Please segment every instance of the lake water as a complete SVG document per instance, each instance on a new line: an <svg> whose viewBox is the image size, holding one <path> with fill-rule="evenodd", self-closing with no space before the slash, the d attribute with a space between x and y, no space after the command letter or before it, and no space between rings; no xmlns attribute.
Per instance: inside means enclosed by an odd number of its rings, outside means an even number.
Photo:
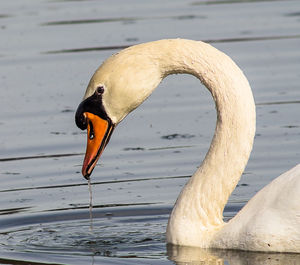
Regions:
<svg viewBox="0 0 300 265"><path fill-rule="evenodd" d="M89 196L87 182L80 174L86 143L86 134L75 126L74 113L83 96L87 84L92 74L104 59L124 47L138 43L165 38L184 38L207 41L233 58L246 74L252 87L257 107L257 129L253 152L242 178L225 208L224 216L227 221L260 189L276 177L300 162L300 0L212 1L190 0L142 1L134 0L72 1L68 0L28 1L0 1L0 178L0 264L232 264L300 264L300 255L240 252L236 251L207 251L199 249L165 246L165 231L169 213L182 187L204 158L214 131L215 119L214 105L208 92L195 78L185 75L169 76L146 102L119 125L92 176L94 209L92 224L89 215Z"/></svg>

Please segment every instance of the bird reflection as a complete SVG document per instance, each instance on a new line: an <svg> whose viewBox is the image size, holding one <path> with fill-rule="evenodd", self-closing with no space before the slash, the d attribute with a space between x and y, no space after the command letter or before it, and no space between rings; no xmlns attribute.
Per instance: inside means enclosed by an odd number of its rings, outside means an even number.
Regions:
<svg viewBox="0 0 300 265"><path fill-rule="evenodd" d="M252 252L231 250L206 249L191 247L179 246L168 244L167 247L167 253L168 259L173 261L176 265L188 265L190 264L195 265L199 264L200 265L243 265L247 264L256 265L291 265L300 264L300 254L288 253L276 253L256 252Z"/></svg>

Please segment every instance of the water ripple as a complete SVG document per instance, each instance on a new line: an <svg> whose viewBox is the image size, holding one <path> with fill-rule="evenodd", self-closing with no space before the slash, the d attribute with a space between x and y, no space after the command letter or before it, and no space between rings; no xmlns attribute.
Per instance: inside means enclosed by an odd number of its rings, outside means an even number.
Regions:
<svg viewBox="0 0 300 265"><path fill-rule="evenodd" d="M248 3L265 2L272 2L283 1L281 0L220 0L218 1L213 1L195 2L191 3L191 5L208 5L225 4L235 4Z"/></svg>
<svg viewBox="0 0 300 265"><path fill-rule="evenodd" d="M300 100L295 100L291 101L282 101L266 102L256 103L257 106L264 105L276 105L291 104L300 104Z"/></svg>
<svg viewBox="0 0 300 265"><path fill-rule="evenodd" d="M170 179L188 178L191 176L189 175L185 175L181 176L174 176L156 177L148 178L128 179L117 180L105 181L93 182L92 185L102 185L109 184L124 183L135 182L159 180ZM74 183L70 184L56 185L51 185L32 187L28 187L18 188L12 189L0 190L1 193L10 192L20 191L37 190L46 189L46 190L50 189L65 188L72 187L85 186L88 184L84 183Z"/></svg>
<svg viewBox="0 0 300 265"><path fill-rule="evenodd" d="M66 157L75 156L84 155L84 153L65 153L67 154L62 154L44 155L28 156L16 157L2 158L1 157L0 162L4 162L20 160L34 159L49 158L53 158Z"/></svg>
<svg viewBox="0 0 300 265"><path fill-rule="evenodd" d="M284 35L280 36L265 36L243 37L229 38L217 39L213 39L201 40L207 43L224 43L239 42L258 41L273 40L292 39L296 39L300 38L300 35ZM131 44L133 45L121 45L101 46L91 47L79 48L65 49L48 51L41 53L44 54L53 54L70 53L89 52L96 51L115 50L119 50L127 48L136 44Z"/></svg>
<svg viewBox="0 0 300 265"><path fill-rule="evenodd" d="M146 20L167 19L187 20L192 19L203 19L207 17L202 15L186 14L188 15L163 16L137 17L126 17L106 18L86 19L70 20L52 21L40 24L42 25L40 26L49 26L66 25L83 24L100 23L121 22L128 23L132 23L136 21Z"/></svg>

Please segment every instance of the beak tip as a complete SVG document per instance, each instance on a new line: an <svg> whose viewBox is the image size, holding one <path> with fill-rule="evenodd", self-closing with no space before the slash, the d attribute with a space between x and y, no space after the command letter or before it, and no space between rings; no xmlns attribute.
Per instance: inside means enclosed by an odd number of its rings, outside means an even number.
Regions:
<svg viewBox="0 0 300 265"><path fill-rule="evenodd" d="M88 173L86 170L82 169L82 173L83 177L87 180L91 179L90 178L91 173Z"/></svg>

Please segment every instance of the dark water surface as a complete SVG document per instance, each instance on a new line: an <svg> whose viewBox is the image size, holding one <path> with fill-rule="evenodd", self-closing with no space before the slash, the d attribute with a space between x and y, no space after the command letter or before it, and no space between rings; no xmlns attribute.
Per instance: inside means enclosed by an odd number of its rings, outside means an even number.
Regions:
<svg viewBox="0 0 300 265"><path fill-rule="evenodd" d="M244 71L252 87L257 107L257 132L253 151L248 165L238 186L230 198L224 214L226 219L231 217L260 189L274 178L300 162L300 2L287 0L277 1L190 1L186 0L148 1L129 0L103 1L27 1L0 1L0 179L0 264L246 264L300 264L300 255L237 252L233 251L207 251L199 249L165 246L165 229L169 214L182 187L203 159L213 134L216 119L214 105L208 92L195 78L185 75L168 77L145 103L118 126L92 177L93 189L93 223L89 217L89 196L87 183L80 174L87 136L74 125L74 112L82 97L89 78L103 60L120 49L138 43L165 38L186 38L207 41L232 57Z"/></svg>

